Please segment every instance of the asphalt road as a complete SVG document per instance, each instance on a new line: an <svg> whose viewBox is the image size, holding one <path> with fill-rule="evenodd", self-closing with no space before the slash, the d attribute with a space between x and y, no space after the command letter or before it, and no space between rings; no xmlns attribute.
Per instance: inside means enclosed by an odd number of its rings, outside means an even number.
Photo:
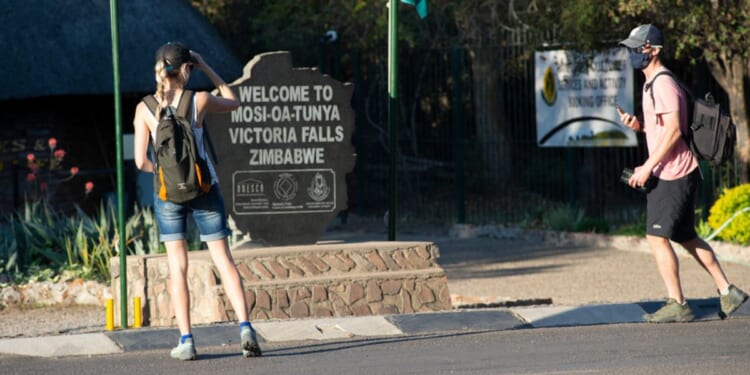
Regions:
<svg viewBox="0 0 750 375"><path fill-rule="evenodd" d="M668 373L691 374L747 374L750 367L750 319L745 317L726 320L661 325L639 324L624 324L463 333L452 333L382 338L356 339L344 341L283 343L264 345L264 358L246 359L239 355L237 348L223 347L200 348L198 361L182 362L170 360L166 350L133 352L108 356L49 358L0 356L0 372L5 374L183 374L187 372L199 374L485 374L570 374L591 373L614 374L649 374Z"/></svg>

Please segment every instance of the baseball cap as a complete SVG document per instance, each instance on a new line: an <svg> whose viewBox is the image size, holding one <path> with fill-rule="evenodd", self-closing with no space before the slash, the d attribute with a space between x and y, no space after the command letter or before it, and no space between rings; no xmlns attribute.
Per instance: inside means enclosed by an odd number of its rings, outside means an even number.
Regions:
<svg viewBox="0 0 750 375"><path fill-rule="evenodd" d="M179 67L185 63L193 62L193 60L189 48L178 42L169 42L159 48L156 53L156 61L163 61L166 69L169 72Z"/></svg>
<svg viewBox="0 0 750 375"><path fill-rule="evenodd" d="M630 48L637 48L647 44L654 46L663 47L663 35L660 30L651 24L644 24L632 29L627 39L621 41L620 44Z"/></svg>

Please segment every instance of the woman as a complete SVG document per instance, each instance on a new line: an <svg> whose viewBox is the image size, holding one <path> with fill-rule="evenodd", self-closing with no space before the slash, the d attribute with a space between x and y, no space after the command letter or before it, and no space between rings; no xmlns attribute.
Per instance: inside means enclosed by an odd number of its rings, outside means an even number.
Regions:
<svg viewBox="0 0 750 375"><path fill-rule="evenodd" d="M222 197L218 188L216 174L203 146L203 120L207 112L227 112L239 107L239 101L229 87L203 59L199 54L178 43L169 43L158 49L156 56L155 74L157 85L155 96L161 110L168 107L177 108L192 69L202 70L217 88L221 96L216 96L206 92L194 92L190 116L200 156L207 161L213 185L208 193L181 204L165 201L154 196L155 212L160 232L160 239L166 246L169 264L171 287L171 299L181 335L178 346L171 351L171 357L182 360L192 360L196 358L196 352L191 331L189 308L189 296L186 277L188 264L186 234L186 216L190 211L199 229L201 241L206 242L212 259L220 274L225 290L240 323L241 346L244 357L261 356L255 333L248 320L248 311L241 280L231 255L226 238L230 233ZM146 172L154 173L154 166L147 156L149 137L156 138L157 119L142 100L137 106L134 120L135 134L135 160L137 168Z"/></svg>

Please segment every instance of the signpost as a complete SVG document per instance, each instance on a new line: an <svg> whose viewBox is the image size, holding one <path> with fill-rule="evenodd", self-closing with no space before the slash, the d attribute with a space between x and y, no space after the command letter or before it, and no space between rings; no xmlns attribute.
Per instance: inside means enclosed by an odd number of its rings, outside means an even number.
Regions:
<svg viewBox="0 0 750 375"><path fill-rule="evenodd" d="M346 175L353 170L355 161L354 149L351 143L355 116L351 105L352 87L310 68L293 68L291 56L288 52L272 52L259 55L249 62L242 77L230 85L241 102L240 107L231 113L211 114L206 120L218 161L216 168L228 212L242 231L249 232L253 242L258 242L268 245L314 244L338 213L347 208Z"/></svg>
<svg viewBox="0 0 750 375"><path fill-rule="evenodd" d="M537 139L539 147L634 147L638 144L636 135L632 130L621 124L616 109L617 104L627 112L634 113L633 96L633 71L628 60L627 51L623 48L615 48L596 54L592 59L584 53L567 50L540 51L535 53L535 88L537 128Z"/></svg>

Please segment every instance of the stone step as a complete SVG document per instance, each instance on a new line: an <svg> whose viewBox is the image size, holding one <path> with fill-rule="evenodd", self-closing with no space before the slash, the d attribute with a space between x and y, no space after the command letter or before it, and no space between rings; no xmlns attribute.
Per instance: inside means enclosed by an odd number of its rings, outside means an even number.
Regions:
<svg viewBox="0 0 750 375"><path fill-rule="evenodd" d="M243 282L251 316L253 320L380 314L391 314L446 310L452 308L444 270L438 265L439 251L436 245L430 242L366 242L356 243L245 249L234 249L232 253ZM128 295L141 297L145 325L174 325L174 314L169 303L169 274L166 254L127 257L127 273ZM234 312L224 293L220 277L207 251L190 251L188 255L188 285L191 297L191 321L196 324L220 322L235 319ZM112 286L116 301L115 312L119 315L119 257L111 258ZM132 312L132 297L128 303Z"/></svg>
<svg viewBox="0 0 750 375"><path fill-rule="evenodd" d="M263 249L243 249L233 251L240 272L244 280L252 282L290 279L303 279L320 276L329 277L359 273L384 272L406 270L414 270L438 267L437 262L439 254L436 246L422 243L404 243L400 247L387 242L379 242L351 247L343 247L339 245L317 245L313 247L284 247L271 250Z"/></svg>

